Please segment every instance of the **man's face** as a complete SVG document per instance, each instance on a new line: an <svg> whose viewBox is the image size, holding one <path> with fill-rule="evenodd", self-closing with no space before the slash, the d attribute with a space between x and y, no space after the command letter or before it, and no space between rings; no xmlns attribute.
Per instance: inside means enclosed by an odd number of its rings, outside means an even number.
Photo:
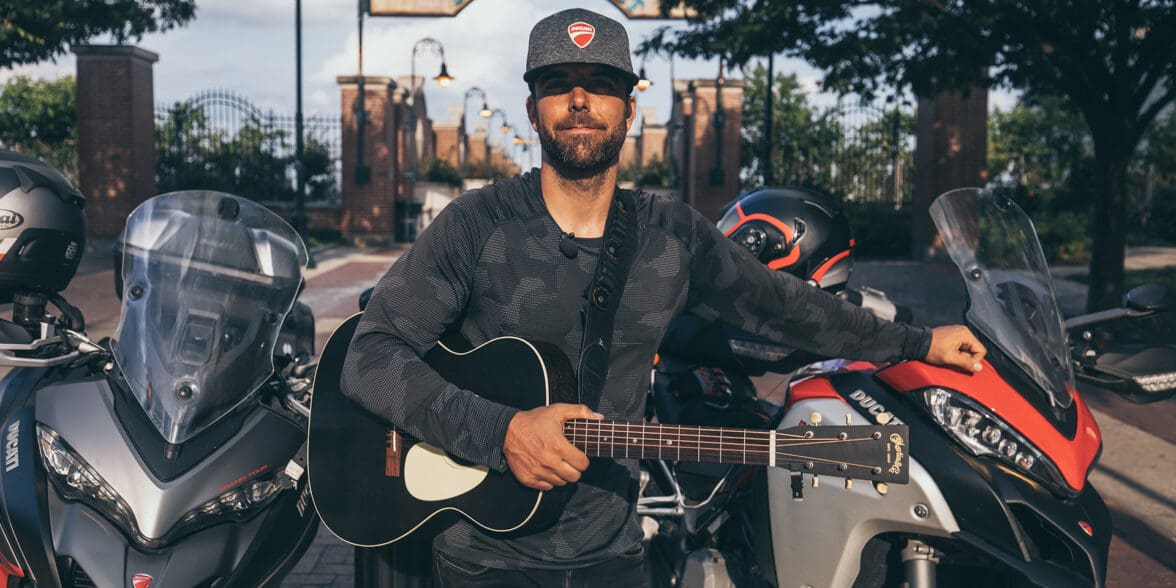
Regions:
<svg viewBox="0 0 1176 588"><path fill-rule="evenodd" d="M533 126L538 133L546 158L550 163L566 170L589 174L603 170L616 163L628 130L634 118L634 99L625 80L610 68L603 66L577 64L550 67L535 78L533 95L527 101L528 112Z"/></svg>

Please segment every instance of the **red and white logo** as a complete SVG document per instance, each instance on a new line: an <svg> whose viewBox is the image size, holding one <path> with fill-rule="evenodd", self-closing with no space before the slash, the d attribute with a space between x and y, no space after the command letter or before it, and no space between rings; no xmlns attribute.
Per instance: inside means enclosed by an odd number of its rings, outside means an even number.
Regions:
<svg viewBox="0 0 1176 588"><path fill-rule="evenodd" d="M137 574L132 577L132 584L133 588L149 588L153 581L153 577L146 574Z"/></svg>
<svg viewBox="0 0 1176 588"><path fill-rule="evenodd" d="M595 34L595 26L581 21L569 25L568 29L568 33L573 43L582 49L589 45L594 38Z"/></svg>

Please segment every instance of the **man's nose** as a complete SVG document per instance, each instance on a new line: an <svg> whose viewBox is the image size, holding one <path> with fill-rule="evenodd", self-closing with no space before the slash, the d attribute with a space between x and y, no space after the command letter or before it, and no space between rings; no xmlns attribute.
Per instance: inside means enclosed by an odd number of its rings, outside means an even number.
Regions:
<svg viewBox="0 0 1176 588"><path fill-rule="evenodd" d="M574 86L570 94L570 102L569 106L571 110L586 110L588 107L588 94L584 88L580 86Z"/></svg>

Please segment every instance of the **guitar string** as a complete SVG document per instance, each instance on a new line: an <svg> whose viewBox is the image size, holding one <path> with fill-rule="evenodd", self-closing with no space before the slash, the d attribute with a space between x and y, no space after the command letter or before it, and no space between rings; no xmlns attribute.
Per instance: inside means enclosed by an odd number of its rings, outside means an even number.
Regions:
<svg viewBox="0 0 1176 588"><path fill-rule="evenodd" d="M772 431L764 431L706 427L689 427L677 425L656 425L663 430L677 430L704 433L717 433L721 435L729 434L733 431L746 432L753 435L769 435ZM645 426L637 423L606 421L592 421L581 419L573 419L565 422L565 426L585 426L590 430L595 425L599 430L602 426L594 423L601 423L606 424L614 429L619 426L623 429L628 429ZM786 433L777 431L777 437L801 439L806 439L803 434ZM823 427L812 427L815 430Z"/></svg>

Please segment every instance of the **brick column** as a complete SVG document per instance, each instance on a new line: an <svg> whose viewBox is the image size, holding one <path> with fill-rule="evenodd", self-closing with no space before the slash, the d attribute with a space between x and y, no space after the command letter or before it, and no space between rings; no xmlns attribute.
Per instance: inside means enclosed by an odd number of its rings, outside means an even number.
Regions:
<svg viewBox="0 0 1176 588"><path fill-rule="evenodd" d="M691 110L685 121L686 140L689 144L686 148L683 179L685 201L713 221L718 220L722 206L735 197L739 189L739 169L740 165L743 85L743 80L725 80L720 93L714 79L701 79L689 82L685 91L689 95L682 97L684 110ZM720 94L722 111L725 119L721 127L716 129L714 118ZM717 150L720 156L716 163ZM721 142L717 140L721 132Z"/></svg>
<svg viewBox="0 0 1176 588"><path fill-rule="evenodd" d="M159 58L155 53L134 46L74 46L72 50L77 56L77 95L79 187L88 200L86 210L88 235L95 237L113 237L122 230L127 216L137 205L157 193L155 174L157 155L154 137L153 65Z"/></svg>
<svg viewBox="0 0 1176 588"><path fill-rule="evenodd" d="M447 122L436 122L432 123L434 149L436 159L448 162L454 169L462 170L459 145L460 137L458 121Z"/></svg>
<svg viewBox="0 0 1176 588"><path fill-rule="evenodd" d="M939 195L952 189L983 186L987 182L986 152L987 130L987 89L977 88L965 96L957 92L939 94L933 98L922 98L918 101L913 202L912 256L916 259L947 259L943 250L928 212L930 203Z"/></svg>
<svg viewBox="0 0 1176 588"><path fill-rule="evenodd" d="M642 108L642 120L640 148L640 161L642 165L647 167L655 160L664 161L667 136L667 127L656 120L656 108Z"/></svg>
<svg viewBox="0 0 1176 588"><path fill-rule="evenodd" d="M364 127L363 163L371 170L366 182L357 182L356 168L358 155L356 106L359 76L338 76L337 81L341 88L342 140L342 187L341 202L342 214L341 229L344 235L351 237L366 237L391 241L394 228L394 210L399 176L398 157L399 106L391 99L396 86L389 76L364 76L364 105L367 112L367 122Z"/></svg>

